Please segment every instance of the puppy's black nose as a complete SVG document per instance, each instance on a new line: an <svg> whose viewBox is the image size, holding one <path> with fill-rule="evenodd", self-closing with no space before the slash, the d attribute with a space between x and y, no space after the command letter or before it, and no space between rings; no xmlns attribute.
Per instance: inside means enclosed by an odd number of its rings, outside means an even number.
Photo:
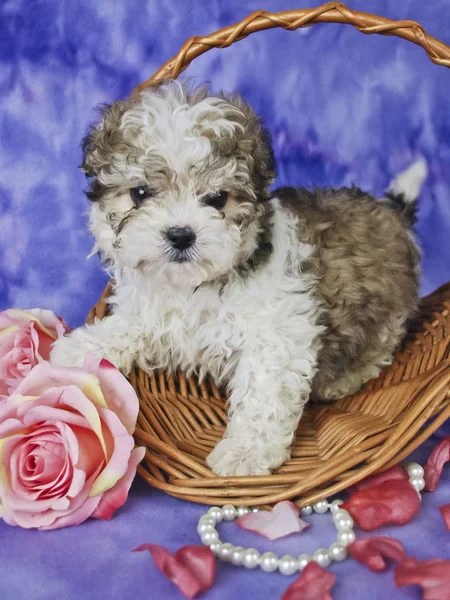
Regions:
<svg viewBox="0 0 450 600"><path fill-rule="evenodd" d="M196 239L196 235L193 230L188 227L171 227L166 233L166 237L171 243L174 248L181 251L187 249L193 245Z"/></svg>

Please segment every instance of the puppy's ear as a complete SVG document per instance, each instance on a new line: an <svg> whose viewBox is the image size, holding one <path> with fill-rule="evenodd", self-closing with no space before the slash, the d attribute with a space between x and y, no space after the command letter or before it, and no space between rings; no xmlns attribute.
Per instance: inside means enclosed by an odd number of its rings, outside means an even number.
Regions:
<svg viewBox="0 0 450 600"><path fill-rule="evenodd" d="M95 144L95 140L98 124L97 126L91 125L86 134L83 138L81 144L82 153L83 157L82 162L79 166L80 170L84 172L86 178L94 177L96 174L93 167L94 162L92 156L94 150Z"/></svg>
<svg viewBox="0 0 450 600"><path fill-rule="evenodd" d="M264 126L261 119L250 106L243 101L238 95L228 99L239 110L243 118L239 120L243 128L243 133L241 138L238 142L238 147L245 153L259 200L262 201L267 200L270 196L270 187L276 176L276 167L271 135Z"/></svg>
<svg viewBox="0 0 450 600"><path fill-rule="evenodd" d="M80 167L87 177L92 177L97 176L101 168L106 166L111 163L113 152L121 138L120 129L120 125L122 117L129 105L129 101L123 102L116 102L111 105L103 105L99 107L101 118L99 123L90 127L85 137L83 138L81 146L83 155L83 160Z"/></svg>
<svg viewBox="0 0 450 600"><path fill-rule="evenodd" d="M255 139L255 148L253 153L254 161L254 178L259 184L261 191L261 200L269 199L270 195L270 187L276 176L276 166L271 135L267 129L262 124L258 117L259 125L259 133Z"/></svg>

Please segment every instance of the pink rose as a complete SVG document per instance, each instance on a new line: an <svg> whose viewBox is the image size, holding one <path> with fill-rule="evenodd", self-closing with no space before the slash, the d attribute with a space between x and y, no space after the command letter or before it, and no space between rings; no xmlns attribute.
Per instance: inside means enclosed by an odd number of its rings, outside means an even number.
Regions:
<svg viewBox="0 0 450 600"><path fill-rule="evenodd" d="M8 309L0 313L0 396L12 393L19 383L30 371L35 365L49 358L52 343L70 330L66 323L52 312L47 310L33 309L26 311L18 309Z"/></svg>
<svg viewBox="0 0 450 600"><path fill-rule="evenodd" d="M83 368L56 368L45 362L38 365L23 379L13 394L0 405L0 516L9 524L27 528L54 529L81 523L89 517L109 519L117 508L125 503L138 463L144 458L145 448L134 448L133 434L138 412L138 399L131 385L111 363L87 355Z"/></svg>

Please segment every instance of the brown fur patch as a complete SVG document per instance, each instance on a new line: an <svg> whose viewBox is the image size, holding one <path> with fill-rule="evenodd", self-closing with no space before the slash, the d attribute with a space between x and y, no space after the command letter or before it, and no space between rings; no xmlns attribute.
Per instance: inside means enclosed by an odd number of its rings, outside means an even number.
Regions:
<svg viewBox="0 0 450 600"><path fill-rule="evenodd" d="M195 129L195 135L210 139L212 151L208 157L192 164L189 169L188 179L198 178L200 186L202 181L207 184L209 174L225 169L231 161L245 165L245 169L236 169L237 174L234 181L236 193L246 194L248 200L259 202L268 200L270 196L270 187L276 175L276 169L270 134L263 125L261 119L239 95L229 95L219 94L213 97L228 121L237 125L228 131L224 129L219 137L216 128L216 116L212 113L198 122ZM140 104L143 98L150 94L165 98L172 88L170 83L151 86L133 98L100 107L101 120L97 125L90 128L82 143L83 159L81 166L87 177L97 177L102 172L110 173L117 171L118 158L125 156L129 165L137 165L146 170L146 174L156 192L165 189L183 174L172 172L164 159L155 152L149 153L144 162L142 158L143 150L136 141L140 133L138 125L135 131L129 127L125 133L122 127L122 120L127 112ZM209 96L207 87L191 88L186 82L183 86L175 88L179 96L180 106L193 107ZM88 193L89 199L94 201L100 199L102 190L93 183ZM130 183L125 177L121 182L125 188Z"/></svg>
<svg viewBox="0 0 450 600"><path fill-rule="evenodd" d="M318 359L319 370L314 380L313 396L316 400L329 401L355 392L369 379L377 376L381 366L389 361L405 334L407 320L414 315L417 305L420 255L405 217L389 201L380 202L357 189L321 190L310 191L303 189L283 188L273 194L280 199L281 206L299 218L299 238L314 247L312 258L305 267L316 279L315 292L323 310L319 322L327 327Z"/></svg>

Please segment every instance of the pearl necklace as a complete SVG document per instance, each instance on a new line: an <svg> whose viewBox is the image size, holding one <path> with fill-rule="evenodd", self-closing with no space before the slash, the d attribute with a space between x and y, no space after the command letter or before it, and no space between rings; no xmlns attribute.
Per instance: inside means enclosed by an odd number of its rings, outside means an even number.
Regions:
<svg viewBox="0 0 450 600"><path fill-rule="evenodd" d="M273 572L277 570L284 575L291 575L298 571L302 571L310 561L314 561L324 568L328 567L332 561L341 562L347 557L347 547L355 541L354 523L350 514L345 510L339 508L343 501L338 499L330 503L326 500L322 500L301 509L300 516L308 516L313 513L324 514L330 510L333 522L337 531L337 540L328 548L318 548L313 555L302 554L297 558L290 555L285 555L280 558L273 552L266 552L262 554L254 548L247 549L228 543L223 543L219 538L215 525L223 521L231 521L250 512L258 512L258 508L250 509L246 507L235 507L229 504L222 507L211 507L205 514L200 517L197 529L203 544L209 546L213 553L222 561L252 569L259 567L266 572ZM425 487L424 474L423 468L416 463L410 463L404 467L409 475L409 482L418 493L421 499L420 491Z"/></svg>

